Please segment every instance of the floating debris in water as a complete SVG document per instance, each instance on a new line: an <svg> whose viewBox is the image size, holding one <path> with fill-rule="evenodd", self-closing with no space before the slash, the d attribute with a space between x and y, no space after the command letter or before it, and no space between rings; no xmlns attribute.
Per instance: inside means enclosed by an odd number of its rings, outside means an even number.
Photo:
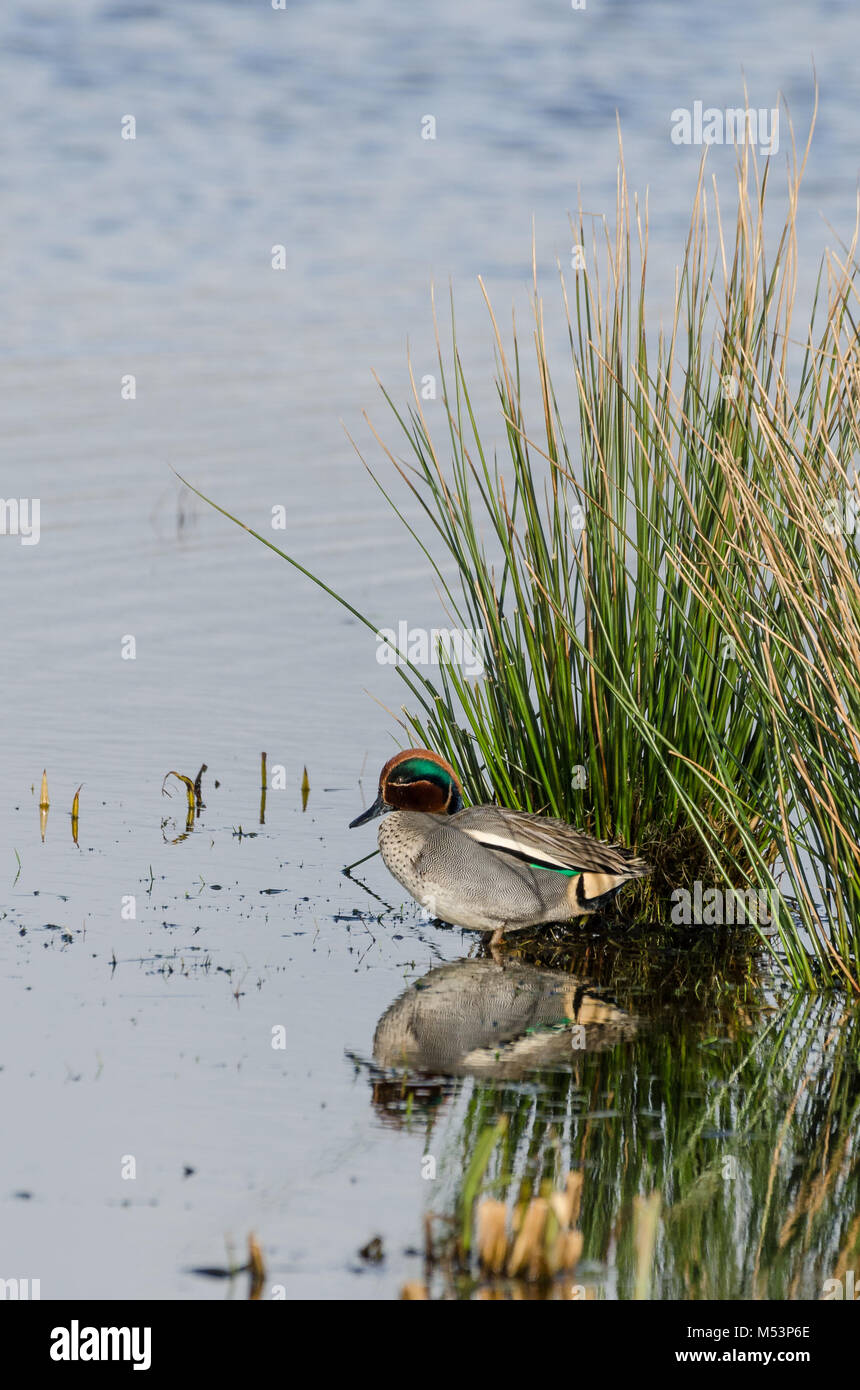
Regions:
<svg viewBox="0 0 860 1390"><path fill-rule="evenodd" d="M193 830L195 815L199 816L200 812L204 807L202 799L202 775L207 769L207 765L203 763L194 781L186 775L172 770L165 774L162 785L162 795L170 796L171 794L164 785L169 777L173 776L185 785L187 797L187 814L185 834ZM180 835L179 839L185 837Z"/></svg>
<svg viewBox="0 0 860 1390"><path fill-rule="evenodd" d="M198 815L205 805L202 796L202 776L208 770L205 761L200 768L194 782L194 791L196 802L196 809Z"/></svg>
<svg viewBox="0 0 860 1390"><path fill-rule="evenodd" d="M165 774L162 785L162 794L170 797L171 793L166 789L164 784L171 775L181 781L186 786L188 802L189 813L193 814L196 805L195 788L194 783L189 777L172 770Z"/></svg>
<svg viewBox="0 0 860 1390"><path fill-rule="evenodd" d="M248 1267L250 1278L249 1299L255 1301L260 1299L265 1281L265 1267L261 1249L253 1233L248 1237L248 1250L249 1254Z"/></svg>
<svg viewBox="0 0 860 1390"><path fill-rule="evenodd" d="M45 840L48 814L50 804L46 771L44 768L41 785L39 805L40 815L40 830L42 842L46 841Z"/></svg>
<svg viewBox="0 0 860 1390"><path fill-rule="evenodd" d="M78 845L78 830L79 808L79 795L83 785L81 783L74 794L71 815L71 828L73 840L76 846Z"/></svg>
<svg viewBox="0 0 860 1390"><path fill-rule="evenodd" d="M244 1265L236 1265L233 1259L230 1242L228 1240L228 1266L215 1266L193 1267L187 1271L191 1274L206 1278L231 1280L243 1273L249 1273L249 1300L260 1300L265 1281L265 1266L261 1248L253 1232L248 1235L248 1259Z"/></svg>
<svg viewBox="0 0 860 1390"><path fill-rule="evenodd" d="M379 1263L385 1259L382 1237L374 1236L358 1253L360 1258L370 1263Z"/></svg>
<svg viewBox="0 0 860 1390"><path fill-rule="evenodd" d="M404 1285L401 1291L401 1300L408 1301L422 1301L430 1299L426 1285L419 1281L411 1281Z"/></svg>

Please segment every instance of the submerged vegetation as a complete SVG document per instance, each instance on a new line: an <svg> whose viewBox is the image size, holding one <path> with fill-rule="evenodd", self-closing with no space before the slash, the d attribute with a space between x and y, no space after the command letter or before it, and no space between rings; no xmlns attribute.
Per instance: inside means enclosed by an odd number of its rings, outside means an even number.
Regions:
<svg viewBox="0 0 860 1390"><path fill-rule="evenodd" d="M579 269L560 285L579 417L570 420L553 383L535 263L531 369L516 324L504 335L487 298L497 361L497 388L506 457L501 463L477 417L453 327L450 353L437 340L446 436L434 438L413 376L414 403L405 412L384 392L411 451L404 461L382 446L423 520L415 526L388 485L372 476L432 567L451 620L482 635L484 673L473 681L450 659L427 670L405 660L399 668L414 701L403 715L410 736L455 763L470 799L550 812L601 838L621 839L654 863L658 872L624 906L666 920L669 893L697 882L767 894L774 922L765 939L791 983L814 989L836 983L860 992L860 560L852 520L860 501L853 465L860 427L856 243L824 257L809 310L794 312L798 270L797 207L810 142L799 157L793 145L783 214L774 227L764 213L770 164L761 170L749 145L738 151L736 211L729 223L702 166L668 328L658 330L646 310L648 212L629 193L621 158L615 226L574 224ZM374 632L375 625L315 576L309 575ZM307 575L297 560L251 532Z"/></svg>

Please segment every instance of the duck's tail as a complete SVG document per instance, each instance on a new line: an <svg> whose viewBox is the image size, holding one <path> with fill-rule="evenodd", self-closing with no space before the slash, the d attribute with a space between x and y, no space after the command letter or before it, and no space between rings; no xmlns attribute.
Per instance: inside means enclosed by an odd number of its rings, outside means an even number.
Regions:
<svg viewBox="0 0 860 1390"><path fill-rule="evenodd" d="M568 897L577 914L597 912L609 902L626 882L652 874L652 866L629 851L618 849L619 858L623 860L616 871L584 871L571 880L568 890Z"/></svg>

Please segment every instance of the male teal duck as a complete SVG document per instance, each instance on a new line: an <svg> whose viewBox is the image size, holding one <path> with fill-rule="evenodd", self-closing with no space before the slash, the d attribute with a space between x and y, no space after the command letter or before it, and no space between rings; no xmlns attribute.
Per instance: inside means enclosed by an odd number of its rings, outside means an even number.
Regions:
<svg viewBox="0 0 860 1390"><path fill-rule="evenodd" d="M408 749L393 756L381 770L377 800L351 823L350 829L389 812L379 829L378 846L388 870L413 897L434 916L466 929L492 933L492 944L497 945L504 933L565 921L597 911L628 881L651 873L651 866L621 846L599 842L558 819L493 805L462 808L462 787L453 768L437 754L425 749Z"/></svg>

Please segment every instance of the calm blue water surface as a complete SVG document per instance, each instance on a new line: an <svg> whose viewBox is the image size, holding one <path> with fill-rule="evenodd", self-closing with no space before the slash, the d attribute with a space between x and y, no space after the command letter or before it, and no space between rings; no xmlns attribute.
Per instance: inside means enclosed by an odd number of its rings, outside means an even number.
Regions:
<svg viewBox="0 0 860 1390"><path fill-rule="evenodd" d="M338 871L373 847L372 831L345 828L372 795L406 691L376 656L374 637L288 566L180 488L171 465L326 578L380 625L444 623L429 567L375 491L346 433L388 480L392 474L362 412L398 454L404 450L371 373L405 400L407 346L418 376L435 369L429 287L455 287L460 345L483 410L492 407L493 346L478 275L506 324L512 307L527 324L532 228L553 338L560 343L555 261L570 262L569 216L579 203L599 217L615 210L618 117L631 186L648 197L655 315L668 313L701 151L669 140L673 108L738 105L745 73L752 106L773 108L781 91L805 136L816 69L822 97L801 219L800 296L808 291L827 237L851 237L859 151L856 7L839 1L700 4L510 0L395 7L377 0L290 4L284 13L262 3L34 3L0 13L0 334L2 497L41 499L40 543L0 536L3 601L2 764L0 771L0 1097L7 1139L0 1160L4 1277L40 1277L42 1296L224 1297L224 1286L189 1275L256 1231L287 1297L393 1297L417 1265L404 1251L421 1239L423 1128L385 1126L347 1053L368 1056L376 1020L410 978L469 949L457 934L428 927L410 906L397 933L352 915L375 904ZM184 840L183 790L160 794L168 769L193 775L207 762L207 811ZM265 826L258 824L260 750L286 769L287 789L269 791ZM396 906L402 894L377 860L366 867L366 884ZM389 1253L383 1265L362 1270L356 1251L379 1232ZM42 843L37 805L42 768L47 768L52 807ZM733 152L715 147L709 165L729 194ZM70 835L71 798L81 782L79 848ZM271 508L286 507L286 530L271 532ZM306 813L298 791L304 765L312 786ZM271 269L273 245L286 247L286 270ZM121 397L124 375L136 377L136 400ZM120 138L125 116L135 116L136 140ZM426 116L436 119L436 140L420 138ZM275 1026L286 1028L286 1049L271 1048ZM125 636L135 637L136 659L121 659Z"/></svg>

